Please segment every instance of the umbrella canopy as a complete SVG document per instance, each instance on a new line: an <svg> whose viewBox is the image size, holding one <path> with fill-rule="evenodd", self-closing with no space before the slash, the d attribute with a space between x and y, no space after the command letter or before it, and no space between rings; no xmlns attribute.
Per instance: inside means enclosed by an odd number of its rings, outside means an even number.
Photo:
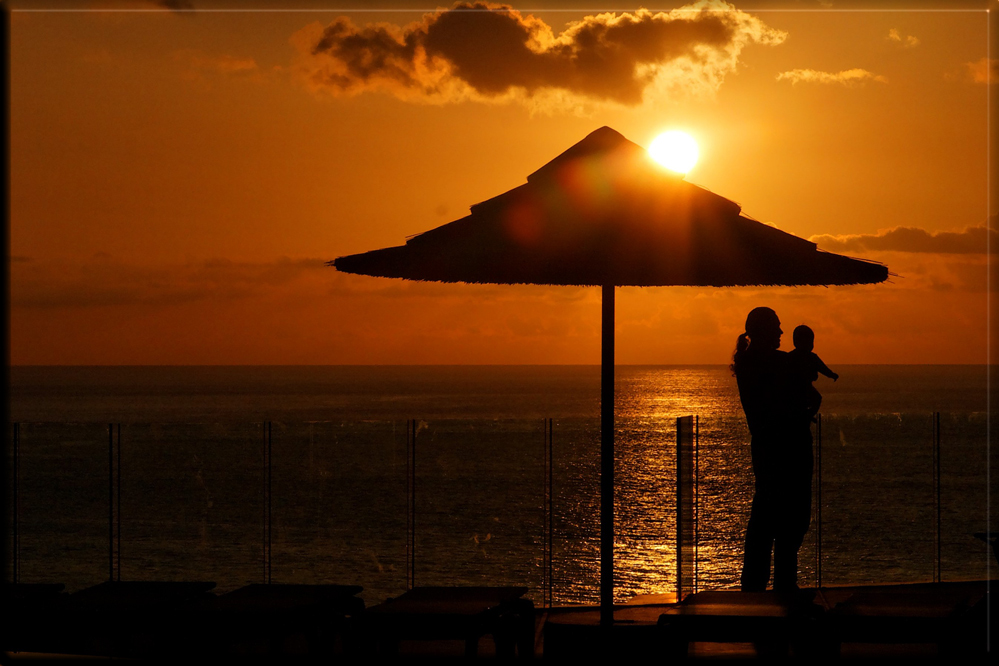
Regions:
<svg viewBox="0 0 999 666"><path fill-rule="evenodd" d="M887 266L820 251L815 244L742 215L740 205L690 183L652 162L646 150L606 126L597 130L527 177L527 183L472 207L468 216L411 238L403 245L338 258L330 263L342 272L425 281L513 284L594 285L602 286L601 468L601 625L613 624L614 332L614 286L676 286L833 285L883 282L888 278Z"/></svg>
<svg viewBox="0 0 999 666"><path fill-rule="evenodd" d="M405 245L338 258L332 264L340 271L369 275L446 282L517 284L653 286L829 285L882 282L889 276L886 266L817 250L815 244L742 215L740 205L690 183L653 162L646 151L607 126L597 130L529 176L526 184L471 207L469 216L410 238Z"/></svg>

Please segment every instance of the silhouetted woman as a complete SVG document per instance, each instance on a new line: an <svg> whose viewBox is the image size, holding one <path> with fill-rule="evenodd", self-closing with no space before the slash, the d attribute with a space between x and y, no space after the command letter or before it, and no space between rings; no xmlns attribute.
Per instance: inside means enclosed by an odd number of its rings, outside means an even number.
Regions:
<svg viewBox="0 0 999 666"><path fill-rule="evenodd" d="M751 514L747 528L741 584L743 591L764 591L770 578L770 560L773 552L774 589L780 591L796 590L798 552L810 522L812 459L811 433L803 396L796 391L791 367L786 353L779 351L781 331L779 318L771 308L759 307L749 313L743 334L739 336L732 364L751 437L751 448L755 487Z"/></svg>

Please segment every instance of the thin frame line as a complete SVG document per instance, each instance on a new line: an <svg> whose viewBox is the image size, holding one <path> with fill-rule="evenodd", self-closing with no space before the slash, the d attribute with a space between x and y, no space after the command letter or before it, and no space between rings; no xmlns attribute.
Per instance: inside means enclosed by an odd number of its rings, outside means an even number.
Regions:
<svg viewBox="0 0 999 666"><path fill-rule="evenodd" d="M164 8L9 8L10 13L41 14L86 14L109 13L142 14L224 14L247 13L273 14L320 13L431 13L441 11L440 7L430 8L299 8L180 8L176 9ZM991 35L990 8L766 8L717 10L713 11L740 12L752 14L772 13L985 13L987 18L986 27L987 64L991 64ZM991 454L991 374L988 370L991 366L991 235L986 234L986 437L987 453ZM989 66L986 73L986 109L987 113L986 136L986 217L991 215L991 98L992 72ZM639 8L515 8L508 10L522 13L568 13L633 12ZM990 454L986 460L986 487L991 488ZM991 525L990 493L986 493L986 517ZM469 9L463 11L480 12L508 11L501 9ZM670 12L699 12L703 10L672 8ZM991 558L987 558L987 578L990 578ZM650 12L668 11L660 8L648 8ZM990 635L988 635L986 648L990 649Z"/></svg>
<svg viewBox="0 0 999 666"><path fill-rule="evenodd" d="M124 13L147 14L245 13L435 13L443 8L401 8L397 9L371 8L208 8L201 9L135 8L12 8L10 13ZM749 14L764 13L970 13L989 12L989 8L914 8L910 9L894 8L799 8L777 9L713 9L708 11L729 13L740 12ZM580 13L635 12L642 7L628 8L563 8L463 9L462 12L503 12L508 11L522 13ZM701 13L701 9L685 9L647 8L651 12Z"/></svg>
<svg viewBox="0 0 999 666"><path fill-rule="evenodd" d="M991 491L991 426L991 300L992 296L991 273L991 249L990 234L986 232L986 522L986 536L991 539ZM986 112L987 117L986 128L986 231L989 232L989 220L992 214L991 187L991 161L992 155L991 132L992 65L991 50L991 22L990 11L986 8ZM986 604L986 651L991 652L991 629L992 625L991 604ZM992 593L991 570L991 557L986 554L986 587L988 595Z"/></svg>

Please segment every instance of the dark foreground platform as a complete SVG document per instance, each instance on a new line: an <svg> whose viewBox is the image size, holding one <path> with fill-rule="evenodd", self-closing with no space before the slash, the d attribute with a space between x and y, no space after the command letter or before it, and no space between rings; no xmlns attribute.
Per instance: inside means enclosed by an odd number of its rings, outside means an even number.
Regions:
<svg viewBox="0 0 999 666"><path fill-rule="evenodd" d="M804 589L796 593L709 591L691 595L678 604L652 604L640 607L617 606L613 628L600 627L598 611L552 611L545 626L545 655L550 658L579 658L588 654L621 655L631 658L659 658L669 660L709 658L758 659L796 658L808 661L894 657L935 659L941 657L985 657L988 633L996 634L998 615L995 594L987 580L949 583Z"/></svg>
<svg viewBox="0 0 999 666"><path fill-rule="evenodd" d="M995 639L999 614L994 580L908 585L831 587L791 594L711 591L690 595L680 603L666 597L645 597L615 608L613 627L601 627L597 607L534 609L523 587L419 588L366 610L356 585L251 585L223 595L213 594L211 582L163 583L106 583L69 595L58 585L7 585L2 587L5 629L1 635L4 663L46 652L55 659L84 655L163 659L208 659L221 663L237 658L263 658L270 662L317 660L327 663L375 659L446 658L590 659L726 660L790 658L805 661L908 659L985 659L989 631Z"/></svg>
<svg viewBox="0 0 999 666"><path fill-rule="evenodd" d="M478 657L478 645L486 634L492 637L496 656L534 658L535 610L532 602L522 597L529 589L525 587L417 587L396 598L373 607L366 613L364 624L375 648L382 655L398 655L402 640L430 641L451 639L463 641L465 657Z"/></svg>
<svg viewBox="0 0 999 666"><path fill-rule="evenodd" d="M223 595L213 595L214 582L110 581L68 595L61 592L63 586L4 585L3 616L11 619L2 635L3 649L9 655L23 652L138 659L189 658L193 655L216 656L252 654L275 656L287 653L290 640L293 653L327 655L343 650L344 638L353 635L347 624L364 610L363 601L355 596L363 589L358 586L322 585L250 585Z"/></svg>

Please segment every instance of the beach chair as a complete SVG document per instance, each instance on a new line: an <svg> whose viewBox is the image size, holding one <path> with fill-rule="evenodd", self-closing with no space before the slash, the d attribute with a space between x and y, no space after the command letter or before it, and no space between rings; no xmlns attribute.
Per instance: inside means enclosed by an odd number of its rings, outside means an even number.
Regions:
<svg viewBox="0 0 999 666"><path fill-rule="evenodd" d="M201 628L199 639L204 653L216 655L253 654L324 657L354 653L352 624L364 613L364 601L356 596L363 590L362 586L325 584L252 584L204 601L197 608Z"/></svg>
<svg viewBox="0 0 999 666"><path fill-rule="evenodd" d="M3 583L0 589L2 596L2 610L0 614L4 619L1 650L5 652L56 652L58 637L53 635L50 623L52 617L59 614L68 596L64 591L64 583Z"/></svg>
<svg viewBox="0 0 999 666"><path fill-rule="evenodd" d="M464 642L465 657L475 657L478 653L478 643L483 636L491 635L495 643L497 656L529 658L534 657L534 606L530 600L522 598L527 591L527 587L416 587L400 596L373 607L366 614L367 629L381 655L397 655L402 641L460 640Z"/></svg>
<svg viewBox="0 0 999 666"><path fill-rule="evenodd" d="M936 653L960 653L965 651L969 637L969 618L982 614L982 624L977 633L984 635L984 611L986 588L985 580L968 582L956 582L826 589L822 591L823 600L830 609L826 616L826 621L835 640L835 653L842 653L842 644L921 644L933 647Z"/></svg>
<svg viewBox="0 0 999 666"><path fill-rule="evenodd" d="M696 642L719 643L753 643L760 657L784 657L792 644L796 655L822 653L825 642L823 630L820 622L822 609L811 602L811 595L804 591L794 593L723 591L706 591L689 595L683 601L662 614L658 623L664 648L674 659L687 657L690 643Z"/></svg>
<svg viewBox="0 0 999 666"><path fill-rule="evenodd" d="M207 581L108 581L69 595L51 624L54 631L60 631L66 639L58 651L73 654L118 657L158 657L183 654L195 629L193 611L197 604L210 596L215 583Z"/></svg>

